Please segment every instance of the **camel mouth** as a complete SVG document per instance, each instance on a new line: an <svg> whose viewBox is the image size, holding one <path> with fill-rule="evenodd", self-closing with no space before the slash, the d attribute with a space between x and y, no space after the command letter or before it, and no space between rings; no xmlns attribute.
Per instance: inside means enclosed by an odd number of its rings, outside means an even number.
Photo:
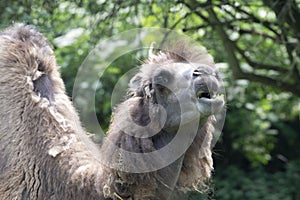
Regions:
<svg viewBox="0 0 300 200"><path fill-rule="evenodd" d="M220 94L205 92L198 92L197 95L197 101L196 105L198 109L198 110L202 116L207 116L215 114L221 111L225 104L224 95Z"/></svg>
<svg viewBox="0 0 300 200"><path fill-rule="evenodd" d="M199 93L198 91L196 95L198 99L205 98L210 99L215 97L215 94L211 94L207 91L199 91Z"/></svg>
<svg viewBox="0 0 300 200"><path fill-rule="evenodd" d="M225 101L224 96L225 95L216 93L203 91L201 92L197 92L196 96L196 100L195 104L192 104L184 102L180 105L182 106L181 123L182 125L188 123L195 120L195 119L202 120L207 118L211 115L217 114L221 112L225 107Z"/></svg>

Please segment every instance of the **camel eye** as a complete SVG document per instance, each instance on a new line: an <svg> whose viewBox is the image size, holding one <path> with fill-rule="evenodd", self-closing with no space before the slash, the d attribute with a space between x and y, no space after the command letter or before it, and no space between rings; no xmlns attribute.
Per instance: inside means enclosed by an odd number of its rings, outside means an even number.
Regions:
<svg viewBox="0 0 300 200"><path fill-rule="evenodd" d="M194 70L193 75L193 77L197 77L201 75L204 75L202 74L204 73L199 70Z"/></svg>

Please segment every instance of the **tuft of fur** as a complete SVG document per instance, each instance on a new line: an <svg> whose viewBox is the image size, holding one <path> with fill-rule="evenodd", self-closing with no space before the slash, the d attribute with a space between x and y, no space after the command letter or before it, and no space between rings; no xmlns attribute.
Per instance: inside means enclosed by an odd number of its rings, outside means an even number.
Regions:
<svg viewBox="0 0 300 200"><path fill-rule="evenodd" d="M163 51L159 51L159 52L155 54L151 53L148 58L145 61L146 64L159 64L182 63L198 63L205 64L212 67L213 68L215 68L215 64L213 59L212 57L203 46L197 46L186 40L180 40L175 43L169 44L167 44L165 50Z"/></svg>

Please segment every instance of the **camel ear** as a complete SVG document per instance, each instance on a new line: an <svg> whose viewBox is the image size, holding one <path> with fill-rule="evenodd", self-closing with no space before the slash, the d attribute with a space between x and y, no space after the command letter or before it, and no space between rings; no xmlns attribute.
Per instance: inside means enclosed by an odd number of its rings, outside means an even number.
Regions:
<svg viewBox="0 0 300 200"><path fill-rule="evenodd" d="M131 91L133 92L135 96L143 96L142 80L142 76L141 76L138 74L136 75L132 78L131 79L129 83L130 92Z"/></svg>
<svg viewBox="0 0 300 200"><path fill-rule="evenodd" d="M136 75L135 76L131 78L129 85L130 88L134 90L137 90L141 87L142 77L138 74Z"/></svg>

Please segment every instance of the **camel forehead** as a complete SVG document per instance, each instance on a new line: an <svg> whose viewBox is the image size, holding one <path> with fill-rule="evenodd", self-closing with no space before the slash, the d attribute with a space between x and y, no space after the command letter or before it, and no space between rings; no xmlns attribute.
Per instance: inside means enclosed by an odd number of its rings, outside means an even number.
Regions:
<svg viewBox="0 0 300 200"><path fill-rule="evenodd" d="M176 78L184 77L188 79L192 79L193 75L193 72L196 70L200 71L204 74L212 74L214 73L214 69L212 67L205 64L193 63L170 63L172 64L168 64L161 66L161 69L163 69L167 70L173 74Z"/></svg>

